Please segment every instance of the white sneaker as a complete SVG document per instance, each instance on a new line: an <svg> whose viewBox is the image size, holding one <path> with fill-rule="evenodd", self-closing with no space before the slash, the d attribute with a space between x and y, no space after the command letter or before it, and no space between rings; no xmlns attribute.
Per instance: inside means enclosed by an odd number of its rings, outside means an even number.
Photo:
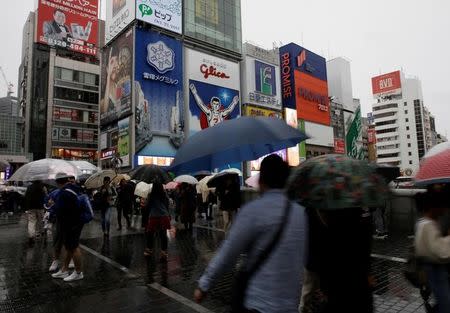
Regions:
<svg viewBox="0 0 450 313"><path fill-rule="evenodd" d="M59 262L58 260L54 260L49 268L49 272L53 272L57 270L59 267Z"/></svg>
<svg viewBox="0 0 450 313"><path fill-rule="evenodd" d="M69 264L68 267L70 269L74 269L75 267L73 259L72 259Z"/></svg>
<svg viewBox="0 0 450 313"><path fill-rule="evenodd" d="M59 271L53 274L52 275L53 278L59 278L64 279L68 277L69 276L69 272L68 271L64 271L60 270Z"/></svg>
<svg viewBox="0 0 450 313"><path fill-rule="evenodd" d="M65 282L69 282L83 279L84 277L83 272L77 273L76 271L72 271L74 272L69 276L65 278L64 279Z"/></svg>

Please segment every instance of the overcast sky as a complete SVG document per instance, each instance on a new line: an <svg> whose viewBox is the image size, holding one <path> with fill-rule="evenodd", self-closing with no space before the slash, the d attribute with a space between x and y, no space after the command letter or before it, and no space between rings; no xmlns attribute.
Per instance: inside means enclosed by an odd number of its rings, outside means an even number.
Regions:
<svg viewBox="0 0 450 313"><path fill-rule="evenodd" d="M297 0L241 0L242 8L243 38L266 48L271 48L274 44L295 42L314 52L322 55L328 59L340 56L345 57L351 61L352 70L353 96L361 99L364 114L370 110L372 102L370 78L375 75L401 69L408 75L418 77L422 83L424 101L436 118L438 132L450 135L450 1L446 0L340 0L317 0L313 1ZM34 0L8 1L7 9L0 10L0 37L2 41L0 52L0 65L4 70L9 80L17 87L17 73L20 62L22 31L23 25L29 12L34 6ZM6 85L0 76L0 96L6 95Z"/></svg>

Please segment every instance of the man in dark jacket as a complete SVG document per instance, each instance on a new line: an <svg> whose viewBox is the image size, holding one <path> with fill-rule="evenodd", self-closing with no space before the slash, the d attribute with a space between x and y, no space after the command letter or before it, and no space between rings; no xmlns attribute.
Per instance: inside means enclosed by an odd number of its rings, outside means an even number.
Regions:
<svg viewBox="0 0 450 313"><path fill-rule="evenodd" d="M32 243L38 237L42 234L43 230L43 226L44 202L46 195L46 189L41 181L33 181L31 185L27 189L25 195L25 206L27 211L28 221L28 234L29 242Z"/></svg>
<svg viewBox="0 0 450 313"><path fill-rule="evenodd" d="M240 191L239 180L238 175L230 174L226 179L223 184L217 187L216 191L220 202L220 209L223 211L224 229L227 232L230 227L237 210L241 206Z"/></svg>
<svg viewBox="0 0 450 313"><path fill-rule="evenodd" d="M130 215L132 211L134 202L134 193L133 186L124 179L121 179L120 183L120 187L118 193L117 217L118 219L118 230L122 230L122 213L125 218L127 223L128 230L131 226L130 219Z"/></svg>
<svg viewBox="0 0 450 313"><path fill-rule="evenodd" d="M69 181L69 176L63 173L57 173L56 182L60 189L54 207L57 219L60 224L61 230L62 241L66 251L63 267L56 273L52 274L52 278L62 278L63 280L68 282L82 279L84 278L83 273L81 270L81 252L79 248L79 241L83 225L82 221L81 221L82 209L78 201L78 196L81 191L79 187ZM73 258L75 269L72 274L68 272L69 264L72 258Z"/></svg>

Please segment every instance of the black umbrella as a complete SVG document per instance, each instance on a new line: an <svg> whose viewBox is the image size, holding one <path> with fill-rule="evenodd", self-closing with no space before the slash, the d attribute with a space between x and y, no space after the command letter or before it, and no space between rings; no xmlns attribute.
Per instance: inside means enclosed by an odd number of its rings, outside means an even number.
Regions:
<svg viewBox="0 0 450 313"><path fill-rule="evenodd" d="M239 174L232 172L221 172L213 177L207 182L207 186L210 188L215 188L219 187L224 184L227 179L231 177L231 178L236 180L239 185Z"/></svg>
<svg viewBox="0 0 450 313"><path fill-rule="evenodd" d="M129 174L132 180L142 181L148 183L153 183L158 181L163 184L170 182L170 179L168 175L161 167L154 165L141 165L132 170Z"/></svg>

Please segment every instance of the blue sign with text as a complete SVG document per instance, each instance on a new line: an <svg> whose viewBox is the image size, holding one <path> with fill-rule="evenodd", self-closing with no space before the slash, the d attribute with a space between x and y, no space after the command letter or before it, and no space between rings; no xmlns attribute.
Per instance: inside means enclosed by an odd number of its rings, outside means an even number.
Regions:
<svg viewBox="0 0 450 313"><path fill-rule="evenodd" d="M156 156L173 157L177 149L184 140L184 113L183 90L183 66L182 45L180 41L173 38L156 32L136 28L135 57L135 84L136 154L146 156Z"/></svg>

